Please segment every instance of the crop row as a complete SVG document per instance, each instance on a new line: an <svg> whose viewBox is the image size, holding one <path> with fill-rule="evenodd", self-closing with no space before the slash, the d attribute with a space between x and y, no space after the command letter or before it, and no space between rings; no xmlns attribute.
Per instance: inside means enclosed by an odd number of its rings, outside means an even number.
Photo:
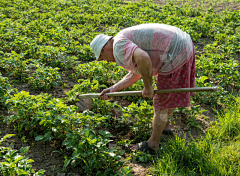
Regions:
<svg viewBox="0 0 240 176"><path fill-rule="evenodd" d="M136 24L151 22L170 24L178 27L189 33L195 42L200 38L209 37L214 39L214 42L205 46L203 54L197 58L197 76L207 76L212 82L225 88L230 85L239 90L239 78L238 63L235 59L239 53L239 30L240 16L238 11L231 12L227 10L221 14L216 14L212 8L206 12L200 9L193 9L189 6L182 8L170 4L162 7L156 4L143 2L135 3L124 3L121 1L108 1L104 2L100 1L81 1L57 2L50 6L46 6L46 1L32 2L26 2L22 10L22 1L4 2L2 8L2 13L0 27L2 43L0 44L1 58L0 68L4 69L9 74L14 76L21 81L28 81L32 88L37 90L50 89L54 88L54 85L42 86L49 81L55 83L59 81L60 75L56 72L57 68L64 70L74 69L77 74L72 77L79 77L79 68L85 65L77 66L81 61L88 61L93 59L93 55L89 48L89 44L92 38L100 32L104 32L110 35L114 35L122 28ZM44 73L51 72L49 66L53 68L54 72L52 76L41 76L45 69ZM122 79L122 73L113 77L117 80ZM93 6L92 4L102 2L103 6ZM35 69L40 62L41 71ZM107 74L106 69L111 65L105 64L105 74ZM93 63L94 68L98 67L98 63ZM34 80L39 79L39 86ZM13 13L21 9L21 13ZM106 84L110 84L105 80L101 80ZM145 8L136 8L143 5ZM53 16L53 11L57 12ZM116 25L112 24L113 20ZM12 3L11 7L8 3ZM133 10L138 9L138 11Z"/></svg>
<svg viewBox="0 0 240 176"><path fill-rule="evenodd" d="M46 141L50 141L53 139L58 139L63 141L62 145L66 146L67 150L72 151L72 156L65 157L64 166L65 169L69 165L74 166L79 165L83 166L84 171L86 174L97 173L103 171L106 175L110 174L117 173L117 168L119 169L123 166L124 162L120 161L120 155L116 149L109 149L106 144L110 142L111 134L107 131L99 130L95 130L100 127L102 123L106 118L102 115L94 112L76 113L77 106L67 106L61 99L51 98L51 96L46 94L42 94L35 96L24 91L20 92L15 92L14 96L9 94L9 85L5 77L0 84L5 86L0 89L4 90L1 102L8 105L8 110L15 113L13 115L9 116L2 121L9 122L18 126L18 133L20 135L26 132L37 141L39 140ZM109 111L113 105L109 103L102 106L109 106ZM97 161L101 160L101 164Z"/></svg>

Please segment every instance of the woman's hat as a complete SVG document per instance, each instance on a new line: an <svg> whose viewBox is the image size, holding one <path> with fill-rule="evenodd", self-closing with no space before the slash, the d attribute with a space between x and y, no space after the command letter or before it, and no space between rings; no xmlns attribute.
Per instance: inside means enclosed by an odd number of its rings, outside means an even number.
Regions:
<svg viewBox="0 0 240 176"><path fill-rule="evenodd" d="M110 38L111 40L112 36L108 36L104 34L100 34L98 35L94 38L90 44L90 47L93 52L94 52L96 59L97 61L99 57L102 49L106 44L109 40Z"/></svg>

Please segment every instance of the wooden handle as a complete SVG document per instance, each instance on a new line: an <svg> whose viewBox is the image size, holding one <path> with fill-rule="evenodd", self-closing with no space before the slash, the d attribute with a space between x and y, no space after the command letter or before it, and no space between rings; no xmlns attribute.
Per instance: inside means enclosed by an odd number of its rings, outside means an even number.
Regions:
<svg viewBox="0 0 240 176"><path fill-rule="evenodd" d="M195 92L212 91L217 91L218 89L218 87L199 87L195 88L184 88L170 89L154 90L154 94L171 93L191 92ZM118 96L129 96L138 95L142 95L142 91L125 91L123 92L118 92L106 93L109 97ZM98 98L99 98L100 94L101 93L91 93L87 94L83 94L76 96L80 99Z"/></svg>

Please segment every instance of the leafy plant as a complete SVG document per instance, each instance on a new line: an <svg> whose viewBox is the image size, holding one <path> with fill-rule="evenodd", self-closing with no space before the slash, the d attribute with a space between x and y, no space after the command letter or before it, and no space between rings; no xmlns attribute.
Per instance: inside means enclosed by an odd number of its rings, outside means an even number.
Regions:
<svg viewBox="0 0 240 176"><path fill-rule="evenodd" d="M202 113L198 105L204 104L216 108L215 115L224 114L228 105L238 97L240 84L238 56L240 52L240 15L239 10L232 11L227 9L232 3L221 5L224 9L221 13L215 8L216 4L227 2L207 1L203 3L186 1L182 2L173 1L164 5L155 3L151 1L139 1L135 2L118 0L85 0L77 1L73 0L47 1L40 0L36 3L36 1L2 0L0 4L0 34L1 38L0 49L0 69L17 81L28 82L33 89L42 91L54 89L61 76L60 71L64 71L67 76L76 80L83 79L68 94L68 99L55 99L45 94L33 96L23 92L15 95L7 78L0 77L0 106L5 108L7 103L11 116L1 118L16 128L19 134L23 136L34 136L36 140L48 141L56 138L63 141L67 138L69 149L74 155L66 155L65 162L66 170L70 167L84 166L86 173L104 175L131 175L131 168L117 165L120 160L118 156L119 151L110 151L106 146L111 138L100 133L100 129L118 130L123 128L128 132L133 131L134 140L146 140L151 129L151 120L153 113L152 100L144 99L139 96L124 97L124 99L134 103L126 108L119 107L117 102L103 101L97 99L93 101L93 111L87 111L77 114L75 106L68 106L64 103L75 103L77 93L85 93L93 91L99 91L107 86L111 86L123 78L128 72L115 63L99 62L87 62L95 59L94 55L90 48L89 43L98 33L104 33L113 36L126 27L146 23L159 23L171 25L178 27L189 34L196 45L201 47L196 49L196 87L219 86L219 91L211 93L207 92L197 92L193 98L196 103L191 110L184 109L184 114L189 115L188 124L191 128L199 125L196 121L196 116ZM161 156L155 166L154 174L207 175L239 175L238 150L239 146L238 139L238 112L236 108L227 115L213 123L213 130L206 134L206 140L191 143L185 140L176 139L168 143L167 150L162 151ZM125 90L142 90L144 85L141 79ZM124 112L122 117L116 117L112 109L117 109ZM85 151L84 161L77 155ZM239 0L236 0L233 5L239 6ZM100 161L101 167L94 164ZM126 140L122 145L129 145ZM93 168L86 168L87 164ZM93 152L98 150L98 154ZM111 156L113 152L116 156Z"/></svg>
<svg viewBox="0 0 240 176"><path fill-rule="evenodd" d="M43 89L49 90L53 89L57 85L59 81L57 80L61 79L61 77L58 71L60 69L58 68L46 67L42 66L38 66L38 67L34 73L28 78L29 80L29 82L32 88L38 90L45 90Z"/></svg>
<svg viewBox="0 0 240 176"><path fill-rule="evenodd" d="M45 170L42 170L42 169L37 172L34 171L31 164L34 160L28 158L26 155L29 149L29 147L22 147L19 152L16 150L12 149L9 147L0 147L0 160L1 158L0 167L0 174L4 176L26 175L31 175L33 174L37 176L44 175ZM8 138L14 136L14 134L6 134L0 141L0 145Z"/></svg>
<svg viewBox="0 0 240 176"><path fill-rule="evenodd" d="M125 167L121 168L122 173L118 173L117 176L123 176L121 175L128 176L132 176L131 171L131 166L127 166L129 167Z"/></svg>
<svg viewBox="0 0 240 176"><path fill-rule="evenodd" d="M126 148L128 148L133 141L134 140L123 139L125 140L118 141L118 145L120 145Z"/></svg>
<svg viewBox="0 0 240 176"><path fill-rule="evenodd" d="M148 136L149 137L152 127L151 123L152 121L154 111L153 106L149 105L145 100L144 102L137 104L133 103L128 106L129 107L123 108L123 118L125 119L125 123L128 123L130 126L136 139L140 140L147 140ZM141 131L141 133L138 132Z"/></svg>
<svg viewBox="0 0 240 176"><path fill-rule="evenodd" d="M120 157L117 150L109 150L106 145L112 140L108 139L112 135L107 131L99 130L98 133L95 129L107 118L89 111L82 113L76 113L76 106L66 106L61 99L51 98L51 95L43 94L37 96L31 95L26 92L21 92L10 99L6 102L11 105L10 111L14 111L15 115L10 116L3 121L7 122L8 121L17 123L19 128L19 134L21 135L24 131L28 131L28 135L35 137L35 140L50 141L55 138L56 139L64 140L63 145L66 145L68 149L73 152L72 157L65 157L65 170L71 162L71 166L75 167L79 164L81 164L85 173L89 174L94 173L116 173L117 168L123 166L124 162L120 161ZM100 158L102 165L96 163Z"/></svg>
<svg viewBox="0 0 240 176"><path fill-rule="evenodd" d="M77 95L82 94L89 93L93 92L92 93L100 92L98 91L103 88L107 88L107 86L105 85L101 85L100 86L99 81L95 80L90 81L90 79L85 80L81 79L79 79L78 82L79 84L74 85L73 89L70 91L65 93L68 95L67 101L68 100L69 102L73 102L78 101L77 96Z"/></svg>
<svg viewBox="0 0 240 176"><path fill-rule="evenodd" d="M121 107L116 103L118 102L111 103L111 102L99 99L93 99L92 104L93 108L93 112L97 113L101 113L103 115L110 115L112 114L111 110L112 112L113 108L117 107Z"/></svg>
<svg viewBox="0 0 240 176"><path fill-rule="evenodd" d="M110 142L109 138L112 135L108 131L104 131L100 130L97 136L96 131L89 128L85 128L81 133L77 132L70 132L67 137L63 143L69 149L74 149L73 153L71 157L65 159L64 168L66 168L69 164L73 167L76 167L78 165L84 165L83 167L85 174L91 174L96 173L96 175L101 174L101 173L105 175L114 174L118 173L117 169L119 169L123 166L124 162L120 161L120 155L116 153L116 149L108 149L106 145Z"/></svg>
<svg viewBox="0 0 240 176"><path fill-rule="evenodd" d="M123 78L126 74L127 72L123 68L119 66L115 63L108 63L105 61L101 61L103 62L91 62L83 64L81 64L74 68L76 73L71 76L75 78L75 79L80 78L86 77L91 80L95 80L99 81L100 84L104 84L108 86L109 86Z"/></svg>
<svg viewBox="0 0 240 176"><path fill-rule="evenodd" d="M201 116L203 112L208 111L206 110L200 110L200 105L195 105L197 106L192 106L189 108L178 108L177 112L179 109L183 114L187 115L187 126L190 128L196 128L200 129L201 128L201 124L197 121L197 116ZM191 103L192 104L194 104L193 100Z"/></svg>
<svg viewBox="0 0 240 176"><path fill-rule="evenodd" d="M152 161L152 155L144 152L143 151L139 151L133 154L133 160L139 162L144 163L148 163L146 162Z"/></svg>
<svg viewBox="0 0 240 176"><path fill-rule="evenodd" d="M29 61L30 60L24 60L24 53L18 54L14 51L12 51L10 55L10 57L4 57L1 59L0 66L2 68L10 75L8 76L14 76L21 81L25 82L26 81L28 77L27 72L30 72L27 69L27 65Z"/></svg>
<svg viewBox="0 0 240 176"><path fill-rule="evenodd" d="M6 106L5 102L10 98L11 98L12 95L17 92L17 89L11 89L11 85L9 83L8 78L2 76L0 72L0 105L2 106Z"/></svg>
<svg viewBox="0 0 240 176"><path fill-rule="evenodd" d="M38 96L31 95L27 92L22 91L21 93L15 94L13 98L7 100L7 102L10 106L9 111L14 111L16 114L5 118L5 122L18 122L18 129L21 135L24 130L28 132L31 136L37 137L37 140L45 140L43 141L50 140L54 137L60 138L64 137L64 130L68 129L68 128L72 129L72 124L70 123L73 118L76 108L77 107L72 106L68 106L63 103L60 99L51 98L51 95L44 94L36 95ZM44 136L38 136L40 131Z"/></svg>

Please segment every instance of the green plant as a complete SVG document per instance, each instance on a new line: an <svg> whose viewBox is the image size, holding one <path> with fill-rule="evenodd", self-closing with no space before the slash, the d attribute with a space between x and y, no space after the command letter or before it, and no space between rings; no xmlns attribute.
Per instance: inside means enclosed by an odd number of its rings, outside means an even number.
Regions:
<svg viewBox="0 0 240 176"><path fill-rule="evenodd" d="M162 150L160 150L159 157L156 164L155 165L155 174L165 173L178 174L176 173L187 175L195 175L210 172L211 167L209 162L207 162L207 158L203 150L202 151L197 143L197 142L188 143L187 145L185 136L183 139L178 136L176 136L174 140L172 140L168 141L166 145L165 143ZM209 167L204 168L205 164L209 164Z"/></svg>
<svg viewBox="0 0 240 176"><path fill-rule="evenodd" d="M78 81L79 84L74 85L73 89L70 91L65 93L68 95L67 101L68 100L70 102L76 102L78 101L77 96L77 95L82 94L89 93L93 92L91 93L95 93L100 90L99 89L103 88L107 88L106 85L103 85L99 84L99 81L95 80L90 81L89 79L86 80L80 79Z"/></svg>
<svg viewBox="0 0 240 176"><path fill-rule="evenodd" d="M146 162L152 161L152 155L144 152L143 151L139 151L135 153L133 153L133 160L139 162L148 163Z"/></svg>
<svg viewBox="0 0 240 176"><path fill-rule="evenodd" d="M11 51L11 53L9 57L4 57L1 59L0 66L2 68L10 75L8 76L14 76L21 81L25 82L26 81L28 77L27 72L28 72L27 67L28 67L27 65L29 62L29 60L24 60L24 55L23 53L19 54L18 55L15 51Z"/></svg>
<svg viewBox="0 0 240 176"><path fill-rule="evenodd" d="M76 79L86 77L91 80L95 80L99 81L100 84L104 84L108 86L112 85L121 79L125 76L127 72L123 68L119 66L115 63L108 63L105 61L101 61L103 62L91 62L79 65L74 68L76 73L71 76Z"/></svg>
<svg viewBox="0 0 240 176"><path fill-rule="evenodd" d="M11 117L1 116L1 119L13 126L20 136L33 136L37 140L49 141L56 138L63 141L68 134L75 136L78 143L85 141L86 145L69 144L69 153L75 150L89 152L80 147L86 146L90 152L98 150L93 140L104 141L105 137L99 133L100 129L108 130L116 133L120 130L132 135L128 141L119 142L126 147L134 135L134 141L147 139L151 128L151 118L153 114L152 100L144 99L139 96L124 97L117 103L105 102L98 99L93 102L93 111L86 111L82 113L76 113L77 107L65 105L77 103L76 93L100 92L103 88L111 86L123 78L128 72L115 63L99 62L88 62L95 60L94 55L89 46L92 39L99 33L103 33L113 36L123 29L133 25L145 23L160 23L172 25L178 27L189 34L196 45L196 87L219 86L219 91L211 93L207 92L199 92L191 99L196 102L191 110L185 110L184 114L189 116L187 122L190 128L194 128L199 125L196 121L196 116L202 113L198 106L203 104L216 109L215 114L219 120L212 123L213 128L206 133L206 140L199 141L192 143L186 140L179 141L178 139L168 143L167 149L161 155L155 166L154 175L168 174L177 175L239 175L239 137L238 110L233 108L228 109L228 105L239 96L240 81L238 57L240 52L240 15L239 10L231 10L231 5L239 6L239 0L229 3L225 0L221 1L212 0L201 3L197 1L174 1L164 4L159 4L152 1L139 1L135 2L118 0L83 0L79 1L73 0L61 0L57 1L47 0L31 1L21 0L1 0L0 7L1 14L0 19L0 69L7 74L14 85L10 85L7 78L0 77L0 105L5 112L7 104ZM121 169L115 164L120 160L116 160L111 166L103 160L110 162L115 158L110 158L102 151L91 155L87 154L83 161L75 160L79 165L75 165L71 154L65 158L66 165L68 161L75 166L81 166L92 165L90 169L86 168L85 172L89 173L102 175L131 175L129 166L122 168L120 173L114 172ZM34 96L24 93L20 93L13 97L14 92L11 86L21 87L21 83L27 80L34 89L44 91L54 88L55 84L59 79L56 75L65 70L64 75L75 80L82 79L69 93L68 99L55 99L43 94ZM125 90L142 90L144 85L141 79ZM94 158L103 156L101 166L94 168ZM115 117L115 111L117 107L119 111L124 111L122 117ZM95 133L91 137L83 134L84 129ZM124 109L125 101L130 101L134 104ZM108 151L104 146L108 142L103 142L101 149ZM43 70L36 73L37 66ZM113 151L117 156L120 151ZM219 10L218 4L224 9ZM68 142L72 141L68 135ZM107 171L109 165L112 170ZM225 116L226 111L231 112ZM124 107L118 107L118 103ZM120 137L126 137L121 133Z"/></svg>
<svg viewBox="0 0 240 176"><path fill-rule="evenodd" d="M0 147L0 160L1 158L0 167L0 174L4 176L26 175L31 175L33 174L37 176L40 175L44 175L44 172L46 171L42 170L42 169L37 172L34 171L31 164L34 160L28 158L26 155L29 149L29 147L23 147L21 148L19 154L17 150L12 149L9 147ZM0 141L0 145L8 138L14 136L14 134L6 134Z"/></svg>
<svg viewBox="0 0 240 176"><path fill-rule="evenodd" d="M120 145L126 148L128 148L133 141L134 140L123 139L125 140L118 141L118 145Z"/></svg>
<svg viewBox="0 0 240 176"><path fill-rule="evenodd" d="M11 98L11 96L15 93L17 93L17 89L11 89L11 85L9 83L8 78L4 77L3 78L1 72L0 74L0 103L1 107L2 107L6 106L5 101L6 103L7 99Z"/></svg>
<svg viewBox="0 0 240 176"><path fill-rule="evenodd" d="M61 99L51 98L51 95L44 94L36 95L38 96L31 95L27 92L22 91L21 93L15 94L12 98L7 100L8 105L10 106L9 111L14 111L15 115L10 116L4 119L5 122L17 122L18 130L20 135L24 131L28 131L29 135L37 137L37 140L45 140L43 141L51 140L54 136L60 138L64 137L64 130L69 129L67 128L73 129L71 121L75 119L73 117L77 107L73 106L69 106L65 105ZM39 132L43 133L45 135L40 135Z"/></svg>
<svg viewBox="0 0 240 176"><path fill-rule="evenodd" d="M239 131L240 125L240 121L239 119L240 113L239 109L240 105L240 99L239 97L235 97L234 100L231 100L226 108L224 113L218 113L217 115L218 119L218 123L213 124L213 126L209 131L209 137L210 137L216 140L220 140L227 141L235 139L235 138L238 139L240 134L240 129Z"/></svg>
<svg viewBox="0 0 240 176"><path fill-rule="evenodd" d="M58 84L58 80L62 78L61 77L58 71L60 69L58 68L47 67L41 66L37 66L35 73L31 74L33 75L28 78L30 84L33 89L40 90L45 90L43 89L49 90L53 89Z"/></svg>
<svg viewBox="0 0 240 176"><path fill-rule="evenodd" d="M240 102L239 97L232 101L228 107L227 110L224 114L218 114L216 120L212 123L205 136L191 142L186 142L186 135L182 137L176 135L174 139L170 140L166 143L162 143L162 150L159 151L159 157L154 161L153 174L164 174L197 175L210 175L208 174L217 175L237 175L240 173L239 160L239 133L239 108Z"/></svg>
<svg viewBox="0 0 240 176"><path fill-rule="evenodd" d="M136 139L141 140L146 140L149 136L152 128L151 124L153 116L154 111L153 106L150 105L145 101L138 104L133 103L131 104L127 107L122 109L123 113L123 118L125 119L125 123L128 123L134 134ZM141 131L141 133L138 132Z"/></svg>
<svg viewBox="0 0 240 176"><path fill-rule="evenodd" d="M122 175L127 176L132 176L131 171L131 166L127 166L129 167L125 167L121 168L122 173L118 173L117 176L124 176Z"/></svg>
<svg viewBox="0 0 240 176"><path fill-rule="evenodd" d="M208 110L200 110L200 105L195 105L197 106L192 106L189 108L178 108L177 112L179 109L181 112L182 113L186 115L187 115L187 126L190 128L196 128L200 129L201 127L200 121L199 123L197 120L197 116L201 116L203 112L205 112ZM191 100L191 104L194 104L193 100L192 102Z"/></svg>
<svg viewBox="0 0 240 176"><path fill-rule="evenodd" d="M116 153L116 149L108 149L106 145L110 142L109 137L113 136L107 131L100 130L97 136L96 131L90 128L86 128L81 132L69 132L69 133L63 143L69 149L74 149L73 153L71 157L65 158L64 167L65 169L69 164L73 167L76 167L78 165L84 165L83 168L86 174L91 174L96 173L96 175L104 174L105 175L114 174L118 173L116 170L121 168L125 162L120 161L120 155Z"/></svg>
<svg viewBox="0 0 240 176"><path fill-rule="evenodd" d="M98 130L98 132L95 130L102 122L106 118L98 114L88 111L81 113L76 113L76 106L66 106L61 99L51 98L51 95L43 94L37 96L31 95L26 92L20 92L6 102L11 105L10 111L14 111L15 115L7 117L4 121L6 122L17 123L18 127L19 135L23 135L26 130L30 136L34 136L36 141L40 140L45 141L51 141L53 138L65 141L62 144L67 146L67 148L73 152L72 157L65 157L65 170L71 162L71 166L75 167L79 164L83 165L85 172L89 174L94 173L115 173L116 169L121 167L125 163L120 161L120 156L117 149L111 150L106 147L107 143L112 141L108 138L112 135L107 131ZM102 157L102 165L95 163Z"/></svg>
<svg viewBox="0 0 240 176"><path fill-rule="evenodd" d="M103 115L112 115L112 112L110 111L112 111L114 107L121 107L116 103L118 102L111 103L111 102L99 99L93 99L92 104L93 108L93 112L97 113L101 113Z"/></svg>

